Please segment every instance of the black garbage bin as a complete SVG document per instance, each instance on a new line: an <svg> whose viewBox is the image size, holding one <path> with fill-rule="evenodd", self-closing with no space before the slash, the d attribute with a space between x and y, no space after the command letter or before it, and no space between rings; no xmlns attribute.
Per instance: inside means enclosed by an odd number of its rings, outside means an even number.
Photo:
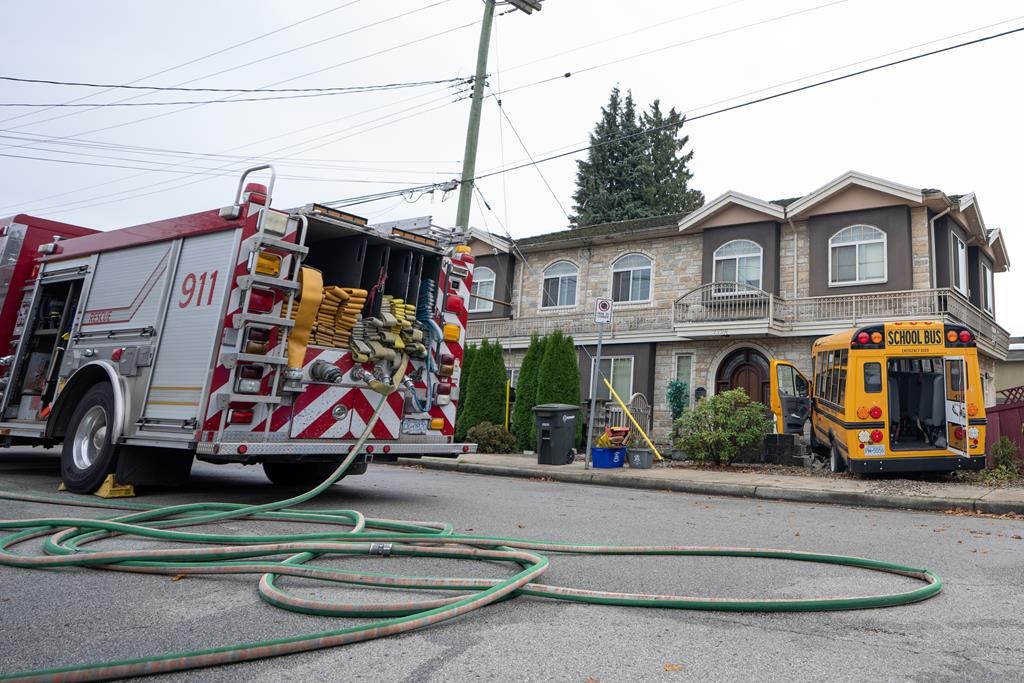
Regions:
<svg viewBox="0 0 1024 683"><path fill-rule="evenodd" d="M537 443L536 450L539 464L562 465L571 463L575 457L573 451L575 440L579 406L567 404L552 403L539 405L533 407L537 430Z"/></svg>

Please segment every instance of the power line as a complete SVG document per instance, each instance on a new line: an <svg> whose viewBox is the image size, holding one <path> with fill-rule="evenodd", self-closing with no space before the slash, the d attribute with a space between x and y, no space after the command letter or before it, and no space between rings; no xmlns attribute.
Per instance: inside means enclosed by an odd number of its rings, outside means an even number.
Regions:
<svg viewBox="0 0 1024 683"><path fill-rule="evenodd" d="M451 78L427 81L360 86L353 86L341 88L319 88L307 90L293 90L293 94L251 98L181 101L143 102L128 102L122 101L106 103L0 103L0 107L87 107L94 108L117 107L172 106L187 105L228 104L282 100L289 100L372 92L381 92L440 84L466 82L466 78ZM238 92L242 93L253 92L288 92L277 90L258 90L241 91L230 89L217 92Z"/></svg>
<svg viewBox="0 0 1024 683"><path fill-rule="evenodd" d="M357 86L342 86L299 88L224 88L178 87L168 86L103 84L84 82L74 82L24 78L8 76L0 76L0 80L19 82L68 86L113 89L124 89L169 92L190 92L287 93L326 92L358 90L369 88L394 87L406 87L411 85L430 84L461 80L456 78L430 81L421 81L409 83L394 83L379 85Z"/></svg>
<svg viewBox="0 0 1024 683"><path fill-rule="evenodd" d="M890 67L910 62L938 54L977 44L1024 31L1024 26L983 37L867 68L850 73L787 90L740 103L695 116L683 118L691 122L775 99L826 85ZM626 139L655 132L678 124L671 123L595 144L577 148L524 163L482 174L474 177L474 181L560 158Z"/></svg>
<svg viewBox="0 0 1024 683"><path fill-rule="evenodd" d="M520 145L532 162L535 160L527 148L522 138L509 117L502 104L502 100L495 95L492 90L492 96L496 102L499 110L509 125ZM537 170L538 174L559 208L565 216L567 221L572 222L572 220L538 165L534 162L534 168Z"/></svg>
<svg viewBox="0 0 1024 683"><path fill-rule="evenodd" d="M129 82L129 85L179 69L227 52L316 19L356 4L363 0L351 0L346 3L316 14L296 22L253 37L232 45L144 76ZM24 117L42 113L43 112L26 112L6 119L0 119L0 123L4 123ZM32 123L27 125L34 125L59 118L76 115L80 112L71 112L60 116ZM85 94L68 102L77 102L101 93Z"/></svg>

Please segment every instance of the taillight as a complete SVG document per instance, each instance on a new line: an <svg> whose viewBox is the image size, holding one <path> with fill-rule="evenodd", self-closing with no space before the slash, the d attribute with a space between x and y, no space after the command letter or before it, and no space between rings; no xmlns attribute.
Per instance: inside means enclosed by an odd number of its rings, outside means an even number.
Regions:
<svg viewBox="0 0 1024 683"><path fill-rule="evenodd" d="M874 344L880 344L882 340L882 334L876 330L875 332L871 333L871 342Z"/></svg>
<svg viewBox="0 0 1024 683"><path fill-rule="evenodd" d="M976 416L978 412L978 406L973 403L969 403L967 409L968 415L972 417Z"/></svg>
<svg viewBox="0 0 1024 683"><path fill-rule="evenodd" d="M869 409L869 414L872 419L879 419L882 414L882 409L878 406L874 406Z"/></svg>
<svg viewBox="0 0 1024 683"><path fill-rule="evenodd" d="M875 443L879 443L883 440L884 436L883 432L877 429L872 431L870 435L871 441Z"/></svg>
<svg viewBox="0 0 1024 683"><path fill-rule="evenodd" d="M111 360L116 362L120 361L126 348L122 347L118 347L111 352Z"/></svg>
<svg viewBox="0 0 1024 683"><path fill-rule="evenodd" d="M365 448L365 452L371 455L374 451L374 446L372 445L367 445Z"/></svg>
<svg viewBox="0 0 1024 683"><path fill-rule="evenodd" d="M271 333L271 328L259 327L249 327L246 333L246 343L243 345L244 353L251 354L264 354L268 352Z"/></svg>
<svg viewBox="0 0 1024 683"><path fill-rule="evenodd" d="M254 417L254 411L250 408L248 409L231 409L228 413L228 424L251 424Z"/></svg>
<svg viewBox="0 0 1024 683"><path fill-rule="evenodd" d="M247 394L259 394L261 391L264 368L258 365L247 364L238 366L235 387L236 393Z"/></svg>
<svg viewBox="0 0 1024 683"><path fill-rule="evenodd" d="M451 396L452 388L451 384L444 383L435 384L435 395L434 404L441 406L448 405L451 401Z"/></svg>
<svg viewBox="0 0 1024 683"><path fill-rule="evenodd" d="M263 251L259 251L255 256L255 260L254 269L256 273L272 277L276 277L280 273L281 267L281 257L275 254Z"/></svg>
<svg viewBox="0 0 1024 683"><path fill-rule="evenodd" d="M963 427L957 426L954 430L954 436L956 440L961 441L963 440L965 435L965 431Z"/></svg>
<svg viewBox="0 0 1024 683"><path fill-rule="evenodd" d="M454 314L461 315L465 310L465 303L461 296L453 295L449 295L445 301L445 310Z"/></svg>
<svg viewBox="0 0 1024 683"><path fill-rule="evenodd" d="M439 366L437 371L438 377L451 377L454 373L454 364L455 360L453 355L448 354L441 354L439 360Z"/></svg>
<svg viewBox="0 0 1024 683"><path fill-rule="evenodd" d="M966 330L961 330L958 336L961 343L969 343L973 338L972 334Z"/></svg>
<svg viewBox="0 0 1024 683"><path fill-rule="evenodd" d="M870 335L866 332L861 331L857 336L857 341L861 344L868 344L871 338Z"/></svg>
<svg viewBox="0 0 1024 683"><path fill-rule="evenodd" d="M255 288L251 290L248 308L249 312L263 314L270 312L274 308L275 302L275 295L273 291L265 289Z"/></svg>
<svg viewBox="0 0 1024 683"><path fill-rule="evenodd" d="M445 420L442 418L433 418L430 422L429 429L439 431L444 429L445 425Z"/></svg>
<svg viewBox="0 0 1024 683"><path fill-rule="evenodd" d="M954 330L949 330L946 335L947 341L951 343L956 343L958 340L958 333Z"/></svg>
<svg viewBox="0 0 1024 683"><path fill-rule="evenodd" d="M459 326L451 323L449 323L444 325L443 330L443 335L444 341L451 342L459 342L461 334Z"/></svg>

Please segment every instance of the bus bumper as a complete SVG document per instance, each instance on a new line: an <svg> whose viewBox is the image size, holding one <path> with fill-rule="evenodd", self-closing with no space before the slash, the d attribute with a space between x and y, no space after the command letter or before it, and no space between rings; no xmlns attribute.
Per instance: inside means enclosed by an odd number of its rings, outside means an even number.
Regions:
<svg viewBox="0 0 1024 683"><path fill-rule="evenodd" d="M965 457L957 456L887 458L849 459L847 464L850 472L857 473L931 472L947 472L961 470L981 470L985 468L986 462L986 455Z"/></svg>

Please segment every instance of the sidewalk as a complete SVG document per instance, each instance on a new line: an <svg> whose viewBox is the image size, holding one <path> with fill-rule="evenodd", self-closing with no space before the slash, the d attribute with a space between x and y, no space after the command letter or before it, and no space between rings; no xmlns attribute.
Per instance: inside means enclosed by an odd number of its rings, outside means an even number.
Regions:
<svg viewBox="0 0 1024 683"><path fill-rule="evenodd" d="M465 454L456 459L431 457L399 460L398 465L485 475L527 478L544 478L562 482L670 491L709 495L722 495L805 502L925 510L942 510L959 509L989 514L1024 513L1024 488L993 488L976 485L928 481L793 475L670 467L665 463L656 463L652 469L585 469L580 457L571 465L538 465L534 455L510 454ZM893 488L906 490L892 493Z"/></svg>

